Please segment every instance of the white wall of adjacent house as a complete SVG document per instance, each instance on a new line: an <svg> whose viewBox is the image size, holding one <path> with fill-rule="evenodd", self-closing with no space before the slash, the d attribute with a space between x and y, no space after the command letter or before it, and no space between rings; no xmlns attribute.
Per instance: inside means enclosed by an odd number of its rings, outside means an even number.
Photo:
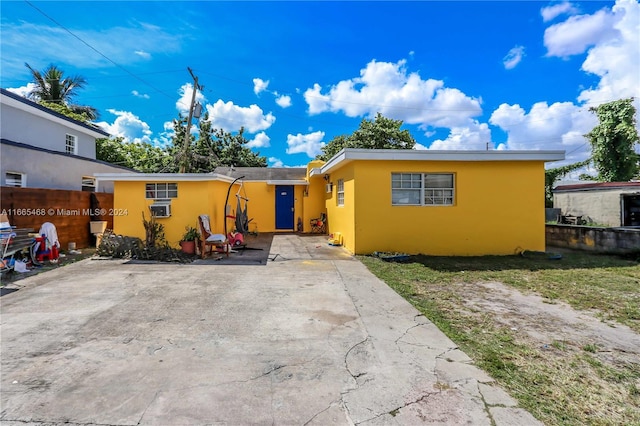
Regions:
<svg viewBox="0 0 640 426"><path fill-rule="evenodd" d="M55 154L2 143L0 147L0 170L2 171L1 186L19 186L11 183L17 183L16 174L22 174L23 187L77 190L91 190L88 178L92 177L94 173L120 173L128 170L99 162L62 154ZM113 182L98 182L97 192L113 192Z"/></svg>
<svg viewBox="0 0 640 426"><path fill-rule="evenodd" d="M60 117L52 115L27 105L21 104L16 100L3 96L0 120L1 137L15 142L28 144L37 147L62 152L68 152L69 140L74 138L76 145L72 154L92 159L96 159L96 150L95 141L96 137L105 137L102 135L96 134L91 130Z"/></svg>
<svg viewBox="0 0 640 426"><path fill-rule="evenodd" d="M630 194L639 193L637 188L627 189L613 188L611 189L603 189L584 191L574 191L558 192L554 193L554 208L560 208L563 215L578 216L583 216L583 219L593 223L615 227L622 225L622 205L621 194Z"/></svg>

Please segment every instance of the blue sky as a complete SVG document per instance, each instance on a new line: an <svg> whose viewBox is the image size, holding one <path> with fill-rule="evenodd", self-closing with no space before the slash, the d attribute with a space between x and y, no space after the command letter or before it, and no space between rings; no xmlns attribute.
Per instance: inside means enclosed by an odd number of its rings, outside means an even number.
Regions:
<svg viewBox="0 0 640 426"><path fill-rule="evenodd" d="M640 4L634 0L572 2L501 1L441 2L176 2L113 2L3 1L1 5L1 86L21 94L27 91L31 76L24 63L43 71L50 63L61 67L68 75L82 74L89 82L74 102L99 109L98 124L113 135L163 145L171 139L173 119L186 114L193 89L190 67L204 89L197 94L215 127L234 132L243 127L253 149L269 159L269 166L301 166L314 157L335 136L354 132L363 118L372 118L376 113L402 120L418 142L418 149L486 149L566 149L568 163L587 158L590 147L583 135L598 122L588 108L609 101L633 96L640 100Z"/></svg>

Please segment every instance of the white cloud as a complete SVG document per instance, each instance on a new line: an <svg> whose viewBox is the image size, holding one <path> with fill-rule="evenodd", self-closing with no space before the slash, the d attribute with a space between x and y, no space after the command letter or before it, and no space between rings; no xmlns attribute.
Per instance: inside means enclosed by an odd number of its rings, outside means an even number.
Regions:
<svg viewBox="0 0 640 426"><path fill-rule="evenodd" d="M522 59L525 55L525 48L522 46L516 46L511 49L503 59L503 62L505 69L512 69L516 67L520 63Z"/></svg>
<svg viewBox="0 0 640 426"><path fill-rule="evenodd" d="M436 150L485 150L488 142L490 148L493 148L490 129L486 123L480 123L474 120L471 120L466 126L455 127L451 128L448 137L443 140L436 140L430 145L429 149Z"/></svg>
<svg viewBox="0 0 640 426"><path fill-rule="evenodd" d="M253 140L251 140L245 145L249 148L258 148L269 147L270 145L270 139L268 135L264 132L259 132L261 133L256 134Z"/></svg>
<svg viewBox="0 0 640 426"><path fill-rule="evenodd" d="M308 112L313 115L325 112L328 108L331 99L329 95L323 95L321 92L322 88L319 84L315 83L313 87L305 91L303 95L306 102L309 106Z"/></svg>
<svg viewBox="0 0 640 426"><path fill-rule="evenodd" d="M25 61L37 70L49 65L50 60L45 58L55 58L54 62L64 70L66 65L80 69L111 68L113 64L71 35L64 29L54 25L42 25L22 21L15 23L3 21L0 48L2 55L3 76L25 75ZM135 40L136 50L150 55L154 53L170 54L180 50L184 36L178 31L171 33L160 27L141 23L136 23L126 26L99 27L98 24L83 28L70 26L68 30L119 65L128 65L147 60L143 55L132 53L130 45ZM26 49L25 46L37 46L37 49Z"/></svg>
<svg viewBox="0 0 640 426"><path fill-rule="evenodd" d="M287 95L280 95L276 97L276 102L280 107L285 108L292 106L291 97Z"/></svg>
<svg viewBox="0 0 640 426"><path fill-rule="evenodd" d="M325 144L322 140L326 134L320 130L312 133L303 135L299 133L295 136L290 134L287 137L287 143L288 147L286 151L287 154L306 153L311 158L313 158L321 153L321 149Z"/></svg>
<svg viewBox="0 0 640 426"><path fill-rule="evenodd" d="M585 90L579 95L578 100L595 104L623 98L635 97L636 101L635 106L639 110L640 102L640 3L633 1L619 0L612 9L613 15L617 17L614 21L613 30L619 36L614 39L604 39L589 51L586 59L582 65L582 70L601 77L597 87Z"/></svg>
<svg viewBox="0 0 640 426"><path fill-rule="evenodd" d="M134 53L138 56L146 60L152 59L151 58L151 54L147 52L140 50L136 50Z"/></svg>
<svg viewBox="0 0 640 426"><path fill-rule="evenodd" d="M275 157L269 157L268 160L269 164L270 162L271 167L279 168L284 167L284 163L279 159Z"/></svg>
<svg viewBox="0 0 640 426"><path fill-rule="evenodd" d="M148 99L151 97L147 94L143 94L137 91L138 90L133 90L131 93L136 97L144 99Z"/></svg>
<svg viewBox="0 0 640 426"><path fill-rule="evenodd" d="M541 13L544 22L548 22L561 15L565 14L572 15L578 13L578 9L568 2L565 2L546 7L541 9Z"/></svg>
<svg viewBox="0 0 640 426"><path fill-rule="evenodd" d="M292 105L292 101L290 95L282 95L275 91L267 90L270 82L269 80L263 80L259 78L253 78L254 90L254 94L258 95L263 92L271 93L275 98L276 104L283 108L287 108Z"/></svg>
<svg viewBox="0 0 640 426"><path fill-rule="evenodd" d="M176 103L176 107L179 112L184 115L188 115L190 109L193 92L193 85L190 83L184 83L179 90L180 97ZM200 91L196 91L196 102L202 103L205 99L204 95Z"/></svg>
<svg viewBox="0 0 640 426"><path fill-rule="evenodd" d="M604 8L590 15L573 16L548 28L543 37L548 51L547 56L565 57L589 51L580 69L600 77L596 86L583 90L575 102L559 102L548 105L545 101L534 104L528 112L519 105L502 104L492 114L489 122L505 131L508 136L507 142L498 149L557 149L566 151L566 160L553 166L585 160L590 154L590 144L584 136L598 123L597 117L589 111L589 107L622 98L635 97L636 108L640 107L640 21L640 4L634 0L618 0L611 9ZM552 19L560 15L559 8L547 13L545 20ZM565 7L566 14L576 12Z"/></svg>
<svg viewBox="0 0 640 426"><path fill-rule="evenodd" d="M387 117L403 120L406 124L417 124L424 129L430 126L437 127L451 127L465 124L469 118L481 114L480 100L469 97L458 89L444 87L444 81L430 79L424 80L416 73L408 73L405 59L395 63L373 61L360 71L360 77L341 81L330 87L326 94L322 94L322 88L318 83L304 92L304 97L309 107L308 112L315 115L324 112L341 112L350 117L366 116L373 117L378 112Z"/></svg>
<svg viewBox="0 0 640 426"><path fill-rule="evenodd" d="M34 83L29 83L25 86L24 86L16 88L7 88L8 91L14 93L23 97L28 98L28 94L38 86Z"/></svg>
<svg viewBox="0 0 640 426"><path fill-rule="evenodd" d="M549 105L545 102L539 102L534 104L528 113L519 105L501 104L492 114L489 122L507 132L508 138L505 148L516 149L565 150L567 154L567 162L573 162L580 161L589 156L589 142L582 136L589 132L597 123L596 117L585 108L577 106L570 102L560 102Z"/></svg>
<svg viewBox="0 0 640 426"><path fill-rule="evenodd" d="M414 149L419 150L425 150L430 149L426 146L416 142L414 146Z"/></svg>
<svg viewBox="0 0 640 426"><path fill-rule="evenodd" d="M236 131L243 127L250 133L255 133L269 128L275 122L276 118L272 113L265 114L261 108L254 104L247 107L242 107L235 105L232 101L226 102L219 100L214 103L216 104L206 106L213 128L220 128L226 131Z"/></svg>
<svg viewBox="0 0 640 426"><path fill-rule="evenodd" d="M544 44L547 49L547 56L567 57L585 52L590 46L610 40L618 38L620 34L614 27L617 22L623 17L617 13L613 13L608 9L604 8L591 15L586 15L572 16L565 21L551 26L546 29L544 35Z"/></svg>
<svg viewBox="0 0 640 426"><path fill-rule="evenodd" d="M165 147L171 145L173 141L172 137L175 137L175 132L173 124L173 121L167 121L163 123L163 131L159 134L158 139L154 140L154 144L158 146Z"/></svg>
<svg viewBox="0 0 640 426"><path fill-rule="evenodd" d="M265 81L259 78L255 78L253 79L254 87L254 92L257 96L261 92L266 90L269 84L269 80Z"/></svg>
<svg viewBox="0 0 640 426"><path fill-rule="evenodd" d="M148 143L152 143L150 136L152 133L148 124L132 113L125 111L120 111L113 109L108 109L108 112L116 116L117 117L112 124L104 122L95 123L114 137L122 137L127 141L138 143L144 142Z"/></svg>

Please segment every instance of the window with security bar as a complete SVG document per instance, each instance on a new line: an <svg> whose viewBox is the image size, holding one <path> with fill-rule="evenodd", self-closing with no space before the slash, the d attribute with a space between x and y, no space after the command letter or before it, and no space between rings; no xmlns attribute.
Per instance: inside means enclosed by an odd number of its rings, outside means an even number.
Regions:
<svg viewBox="0 0 640 426"><path fill-rule="evenodd" d="M177 198L178 194L177 183L146 183L145 188L146 199L164 199Z"/></svg>
<svg viewBox="0 0 640 426"><path fill-rule="evenodd" d="M455 178L453 173L392 173L392 205L401 206L401 205L416 206L450 206L454 204L455 188Z"/></svg>
<svg viewBox="0 0 640 426"><path fill-rule="evenodd" d="M65 139L65 152L68 154L77 154L77 139L76 135L66 134Z"/></svg>
<svg viewBox="0 0 640 426"><path fill-rule="evenodd" d="M22 173L12 172L5 172L5 185L11 187L26 187L26 175Z"/></svg>
<svg viewBox="0 0 640 426"><path fill-rule="evenodd" d="M344 190L344 180L342 179L338 179L337 183L337 187L336 198L337 206L344 206L344 195L345 197Z"/></svg>

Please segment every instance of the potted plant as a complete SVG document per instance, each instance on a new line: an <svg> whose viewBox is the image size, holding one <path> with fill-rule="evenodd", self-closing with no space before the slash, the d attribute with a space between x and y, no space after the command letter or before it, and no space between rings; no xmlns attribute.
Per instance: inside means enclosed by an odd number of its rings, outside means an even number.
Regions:
<svg viewBox="0 0 640 426"><path fill-rule="evenodd" d="M189 254L195 254L195 247L196 241L199 236L198 231L194 228L190 226L185 227L185 232L180 243L183 252Z"/></svg>

